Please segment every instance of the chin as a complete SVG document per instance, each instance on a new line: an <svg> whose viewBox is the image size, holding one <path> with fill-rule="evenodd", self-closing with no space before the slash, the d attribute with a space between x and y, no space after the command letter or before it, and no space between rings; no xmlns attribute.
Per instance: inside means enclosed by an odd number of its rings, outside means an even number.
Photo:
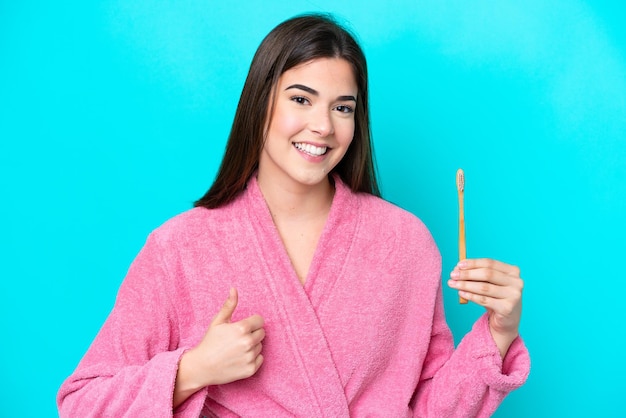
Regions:
<svg viewBox="0 0 626 418"><path fill-rule="evenodd" d="M320 184L328 181L328 173L324 170L320 170L319 172L313 173L304 173L297 177L298 181L302 184L309 186L316 186Z"/></svg>

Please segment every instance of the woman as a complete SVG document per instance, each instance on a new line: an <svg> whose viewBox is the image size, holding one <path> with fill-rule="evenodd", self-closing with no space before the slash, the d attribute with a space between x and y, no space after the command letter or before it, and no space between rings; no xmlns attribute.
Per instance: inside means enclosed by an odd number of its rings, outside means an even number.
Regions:
<svg viewBox="0 0 626 418"><path fill-rule="evenodd" d="M490 259L465 260L454 268L449 283L461 296L488 308L456 350L443 314L440 255L427 229L415 216L379 198L371 150L366 60L352 36L327 16L305 15L283 22L265 38L255 55L239 103L223 162L213 186L192 210L175 217L153 232L130 268L109 318L76 370L60 388L58 403L61 416L372 416L490 416L507 393L524 383L529 369L528 353L518 335L523 283L516 267Z"/></svg>

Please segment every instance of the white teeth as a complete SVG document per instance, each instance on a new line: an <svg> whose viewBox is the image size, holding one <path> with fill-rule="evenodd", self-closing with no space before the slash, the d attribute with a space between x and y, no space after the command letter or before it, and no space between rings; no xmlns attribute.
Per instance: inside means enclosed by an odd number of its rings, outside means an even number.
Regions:
<svg viewBox="0 0 626 418"><path fill-rule="evenodd" d="M298 149L307 153L313 156L319 156L325 154L328 148L329 147L318 147L310 144L300 143L294 143L294 146Z"/></svg>

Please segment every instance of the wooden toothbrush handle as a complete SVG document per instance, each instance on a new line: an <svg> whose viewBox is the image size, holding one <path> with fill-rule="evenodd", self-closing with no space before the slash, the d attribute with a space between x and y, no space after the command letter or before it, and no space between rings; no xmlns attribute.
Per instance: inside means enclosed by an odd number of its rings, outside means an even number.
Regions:
<svg viewBox="0 0 626 418"><path fill-rule="evenodd" d="M459 261L466 259L466 241L465 232L464 209L464 200L463 191L459 191ZM468 300L459 296L459 303L463 304L467 304Z"/></svg>

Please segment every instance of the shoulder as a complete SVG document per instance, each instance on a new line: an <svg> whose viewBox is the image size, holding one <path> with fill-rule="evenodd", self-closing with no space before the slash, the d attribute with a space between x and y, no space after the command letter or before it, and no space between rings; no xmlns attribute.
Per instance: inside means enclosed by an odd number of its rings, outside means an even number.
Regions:
<svg viewBox="0 0 626 418"><path fill-rule="evenodd" d="M396 251L423 255L437 262L440 258L440 253L437 245L429 229L419 217L405 209L395 204L378 197L366 194L358 194L357 197L360 201L361 212L360 223L365 230L372 232L382 240L391 240L395 242Z"/></svg>
<svg viewBox="0 0 626 418"><path fill-rule="evenodd" d="M233 231L234 225L241 217L237 216L233 216L233 210L232 206L225 206L225 207L214 209L209 209L202 207L197 207L181 213L169 219L152 231L150 237L162 246L175 245L179 246L185 243L204 240L208 236L216 237L221 236L227 231Z"/></svg>
<svg viewBox="0 0 626 418"><path fill-rule="evenodd" d="M426 276L431 278L433 284L438 283L441 269L441 254L431 233L422 220L412 213L388 201L372 195L358 194L359 206L358 236L367 238L370 249L375 248L381 258L390 261L395 265L394 269L405 269L406 275L419 274L422 279L418 282L423 284Z"/></svg>
<svg viewBox="0 0 626 418"><path fill-rule="evenodd" d="M432 239L431 234L427 227L418 216L390 202L378 197L372 195L360 193L356 195L360 203L361 210L363 215L362 219L366 222L396 233L408 234L414 236L421 236L427 239Z"/></svg>

